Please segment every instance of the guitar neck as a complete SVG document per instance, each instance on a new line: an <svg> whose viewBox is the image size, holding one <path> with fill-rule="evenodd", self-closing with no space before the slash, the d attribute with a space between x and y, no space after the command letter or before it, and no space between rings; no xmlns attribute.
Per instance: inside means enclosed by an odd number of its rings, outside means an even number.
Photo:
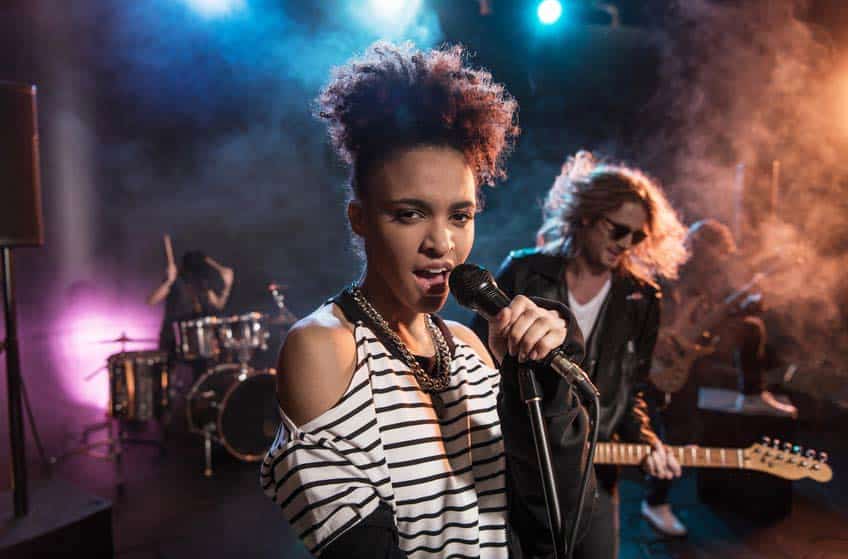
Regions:
<svg viewBox="0 0 848 559"><path fill-rule="evenodd" d="M746 461L743 448L714 448L689 445L691 446L675 446L667 447L682 467L745 468ZM608 443L598 443L594 460L595 464L639 465L652 450L650 446L642 444Z"/></svg>

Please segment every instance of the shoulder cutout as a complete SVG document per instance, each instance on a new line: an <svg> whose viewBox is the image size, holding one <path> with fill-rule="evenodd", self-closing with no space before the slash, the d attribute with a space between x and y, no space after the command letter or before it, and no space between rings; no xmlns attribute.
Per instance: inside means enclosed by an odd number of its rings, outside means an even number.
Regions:
<svg viewBox="0 0 848 559"><path fill-rule="evenodd" d="M331 304L322 307L296 323L289 332L280 352L277 370L277 396L281 407L289 418L297 425L302 425L333 407L345 393L353 376L356 358L356 349L352 326L335 306Z"/></svg>

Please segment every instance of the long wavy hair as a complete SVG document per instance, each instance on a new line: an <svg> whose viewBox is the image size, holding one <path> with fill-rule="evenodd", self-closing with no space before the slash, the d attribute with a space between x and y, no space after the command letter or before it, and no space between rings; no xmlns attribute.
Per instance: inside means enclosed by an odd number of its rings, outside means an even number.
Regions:
<svg viewBox="0 0 848 559"><path fill-rule="evenodd" d="M594 224L598 219L620 207L625 202L641 203L646 210L648 237L641 243L628 250L620 261L619 269L655 286L657 279L677 279L679 268L689 258L685 242L687 231L657 182L641 171L627 166L601 162L589 151L581 151L567 159L549 192L543 207L543 223L537 234L537 245L547 254L564 254L572 258L579 253L583 229Z"/></svg>

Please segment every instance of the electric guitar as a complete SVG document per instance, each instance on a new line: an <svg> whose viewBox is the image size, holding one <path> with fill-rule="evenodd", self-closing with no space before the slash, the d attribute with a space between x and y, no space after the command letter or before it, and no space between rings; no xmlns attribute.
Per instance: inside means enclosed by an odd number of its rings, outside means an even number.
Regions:
<svg viewBox="0 0 848 559"><path fill-rule="evenodd" d="M703 296L692 297L683 303L675 314L675 320L660 330L649 376L650 381L660 390L669 394L677 392L682 389L688 379L692 366L696 360L711 354L715 351L716 338L711 337L710 333L735 311L743 309L750 304L757 303L762 298L750 291L767 275L766 271L757 274L747 283L738 290L726 297L698 320L691 320L697 308L703 301Z"/></svg>
<svg viewBox="0 0 848 559"><path fill-rule="evenodd" d="M809 478L822 483L830 481L833 475L831 467L827 463L828 453L811 450L804 451L800 446L763 436L762 441L745 448L712 448L693 445L667 447L682 467L700 467L738 469L756 471L790 480L797 480ZM594 464L638 465L653 451L650 445L607 442L597 444Z"/></svg>

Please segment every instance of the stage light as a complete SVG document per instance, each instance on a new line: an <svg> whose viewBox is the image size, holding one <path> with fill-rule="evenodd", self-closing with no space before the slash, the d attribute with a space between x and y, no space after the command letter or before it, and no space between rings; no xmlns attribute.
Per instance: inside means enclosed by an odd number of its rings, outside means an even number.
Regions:
<svg viewBox="0 0 848 559"><path fill-rule="evenodd" d="M408 0L370 0L370 8L376 16L384 20L394 20L399 18L403 15L413 10L417 10L416 2Z"/></svg>
<svg viewBox="0 0 848 559"><path fill-rule="evenodd" d="M246 0L184 0L189 6L204 17L215 17L228 15L235 11L245 7Z"/></svg>
<svg viewBox="0 0 848 559"><path fill-rule="evenodd" d="M357 0L349 3L349 9L359 25L382 38L389 39L414 39L418 42L422 39L417 35L428 25L422 24L422 0Z"/></svg>
<svg viewBox="0 0 848 559"><path fill-rule="evenodd" d="M562 14L562 4L557 0L544 0L539 3L537 10L537 16L542 23L546 25L550 25L558 21Z"/></svg>

